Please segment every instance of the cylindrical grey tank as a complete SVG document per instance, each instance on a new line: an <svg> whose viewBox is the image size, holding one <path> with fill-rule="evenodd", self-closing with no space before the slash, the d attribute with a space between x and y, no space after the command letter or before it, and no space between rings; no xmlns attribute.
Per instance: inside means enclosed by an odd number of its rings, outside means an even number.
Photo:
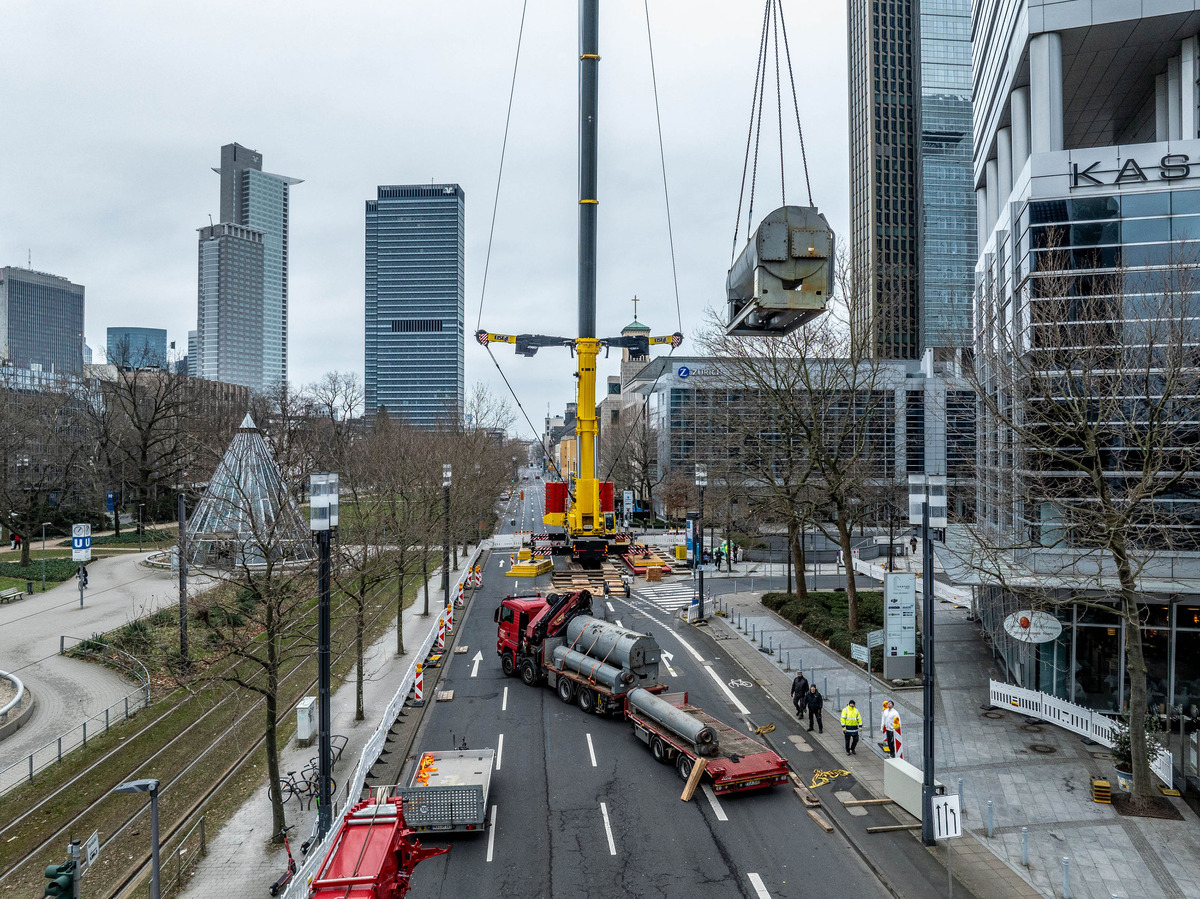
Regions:
<svg viewBox="0 0 1200 899"><path fill-rule="evenodd" d="M554 662L558 668L576 672L608 688L615 694L621 694L628 690L636 679L632 673L596 660L582 653L573 651L564 646L554 648L553 656Z"/></svg>
<svg viewBox="0 0 1200 899"><path fill-rule="evenodd" d="M711 756L718 754L719 745L716 733L712 727L706 725L655 695L641 688L634 688L628 692L628 703L641 714L657 723L683 739L692 743L698 755Z"/></svg>
<svg viewBox="0 0 1200 899"><path fill-rule="evenodd" d="M568 623L566 634L568 646L614 667L631 670L641 678L651 677L656 679L659 659L659 648L654 638L590 616L577 616Z"/></svg>

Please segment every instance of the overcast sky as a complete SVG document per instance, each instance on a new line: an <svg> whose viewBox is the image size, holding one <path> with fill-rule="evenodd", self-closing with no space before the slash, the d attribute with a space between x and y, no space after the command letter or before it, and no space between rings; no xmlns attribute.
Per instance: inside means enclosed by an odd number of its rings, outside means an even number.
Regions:
<svg viewBox="0 0 1200 899"><path fill-rule="evenodd" d="M108 326L161 326L182 349L196 321L197 229L218 215L219 147L233 140L262 153L265 170L304 179L292 189L290 263L290 381L305 385L329 370L363 371L364 203L380 184L458 182L466 192L466 369L468 392L477 381L509 396L485 351L473 342L522 0L345 2L4 0L0 83L4 122L0 151L0 265L31 265L86 285L86 342L100 351ZM723 306L725 275L730 262L763 6L759 0L649 0L684 333L691 339L709 308ZM568 0L529 0L482 320L489 331L577 335L577 4ZM657 141L643 0L601 0L598 336L614 335L633 318L632 296L643 298L637 316L659 334L678 329ZM815 202L843 241L848 222L845 11L843 5L784 0ZM573 362L565 350L544 350L532 361L499 346L494 351L536 427L574 398ZM780 181L771 65L755 220L780 204ZM784 95L788 201L806 203L790 97ZM696 352L690 340L677 353Z"/></svg>

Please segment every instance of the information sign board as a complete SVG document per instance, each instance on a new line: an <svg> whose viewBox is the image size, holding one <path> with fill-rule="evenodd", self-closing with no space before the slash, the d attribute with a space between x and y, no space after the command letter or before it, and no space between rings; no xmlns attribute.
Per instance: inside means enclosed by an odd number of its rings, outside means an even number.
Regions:
<svg viewBox="0 0 1200 899"><path fill-rule="evenodd" d="M885 632L882 628L868 633L867 638L867 647L874 648L884 645L885 636Z"/></svg>
<svg viewBox="0 0 1200 899"><path fill-rule="evenodd" d="M888 573L885 577L884 677L889 679L914 677L916 673L916 578L914 573Z"/></svg>
<svg viewBox="0 0 1200 899"><path fill-rule="evenodd" d="M961 837L962 831L959 796L955 794L948 794L940 796L933 796L931 800L933 831L935 840L942 840Z"/></svg>
<svg viewBox="0 0 1200 899"><path fill-rule="evenodd" d="M851 658L865 664L869 663L870 651L867 646L861 644L851 643Z"/></svg>
<svg viewBox="0 0 1200 899"><path fill-rule="evenodd" d="M86 562L91 560L91 525L86 523L78 523L72 525L72 561L79 562Z"/></svg>

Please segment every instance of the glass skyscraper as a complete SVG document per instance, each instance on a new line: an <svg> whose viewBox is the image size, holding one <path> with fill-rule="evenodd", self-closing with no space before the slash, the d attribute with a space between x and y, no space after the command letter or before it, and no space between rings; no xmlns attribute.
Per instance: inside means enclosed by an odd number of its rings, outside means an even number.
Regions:
<svg viewBox="0 0 1200 899"><path fill-rule="evenodd" d="M263 322L264 232L230 223L224 223L199 229L198 318L195 360L189 359L188 375L262 390L268 386L264 379Z"/></svg>
<svg viewBox="0 0 1200 899"><path fill-rule="evenodd" d="M13 267L0 268L0 363L23 369L38 367L42 372L65 373L79 373L84 365L84 287L59 276Z"/></svg>
<svg viewBox="0 0 1200 899"><path fill-rule="evenodd" d="M365 331L365 405L368 415L385 408L388 414L420 427L437 427L461 422L464 406L464 235L465 195L458 184L378 186L376 199L366 202Z"/></svg>
<svg viewBox="0 0 1200 899"><path fill-rule="evenodd" d="M850 0L849 9L850 119L852 272L856 287L852 313L857 323L872 330L873 353L882 358L917 359L930 347L961 347L969 345L975 225L971 170L971 65L970 3L966 0L932 0L917 7L911 0Z"/></svg>
<svg viewBox="0 0 1200 899"><path fill-rule="evenodd" d="M150 367L165 369L167 352L167 333L165 329L133 327L109 327L107 331L106 354L108 363L120 366L137 368Z"/></svg>
<svg viewBox="0 0 1200 899"><path fill-rule="evenodd" d="M199 327L198 359L189 359L189 369L197 372L198 376L247 386L257 390L269 390L287 380L289 198L291 185L301 183L299 179L262 171L262 155L234 142L221 148L221 166L213 170L220 175L220 221L256 232L261 249L250 252L261 255L257 310L249 312L244 270L220 276L210 272L208 303L219 302L219 293L214 297L210 291L221 281L237 282L239 294L231 301L241 312L250 314L257 329L257 345L252 351L246 344L248 321L223 315L207 315L209 328ZM240 352L250 351L257 359L233 362L234 356L217 348L224 341L237 343ZM204 293L205 237L201 238L201 293ZM245 239L232 232L209 234L209 240L220 238ZM217 263L216 246L210 247L209 266ZM224 254L231 260L241 260L243 254ZM254 381L243 380L255 371ZM232 363L238 372L226 369ZM213 353L225 361L215 361ZM235 329L226 334L226 326Z"/></svg>

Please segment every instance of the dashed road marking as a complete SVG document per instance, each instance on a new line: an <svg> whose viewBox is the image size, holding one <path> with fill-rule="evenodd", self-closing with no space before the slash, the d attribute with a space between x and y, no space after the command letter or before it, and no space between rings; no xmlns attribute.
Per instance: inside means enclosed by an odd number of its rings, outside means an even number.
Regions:
<svg viewBox="0 0 1200 899"><path fill-rule="evenodd" d="M765 886L760 876L756 873L748 873L748 878L756 893L758 899L771 899L770 895Z"/></svg>
<svg viewBox="0 0 1200 899"><path fill-rule="evenodd" d="M502 758L504 736L501 733L498 738L495 766L495 771L500 771Z"/></svg>
<svg viewBox="0 0 1200 899"><path fill-rule="evenodd" d="M609 847L610 855L614 856L617 854L615 844L607 810L606 803L601 803L600 808Z"/></svg>
<svg viewBox="0 0 1200 899"><path fill-rule="evenodd" d="M704 665L705 669L724 692L735 707L743 714L748 715L749 711L737 698L730 688L721 678L710 665Z"/></svg>
<svg viewBox="0 0 1200 899"><path fill-rule="evenodd" d="M493 859L494 851L494 843L497 821L497 806L493 804L491 812L491 826L489 832L486 861L490 863Z"/></svg>
<svg viewBox="0 0 1200 899"><path fill-rule="evenodd" d="M591 734L587 732L586 736L591 764L593 767L597 767L597 763Z"/></svg>
<svg viewBox="0 0 1200 899"><path fill-rule="evenodd" d="M728 818L711 787L707 784L703 784L702 789L719 821L726 822Z"/></svg>
<svg viewBox="0 0 1200 899"><path fill-rule="evenodd" d="M506 711L507 707L508 692L508 688L506 685L503 689L502 702L502 711Z"/></svg>

